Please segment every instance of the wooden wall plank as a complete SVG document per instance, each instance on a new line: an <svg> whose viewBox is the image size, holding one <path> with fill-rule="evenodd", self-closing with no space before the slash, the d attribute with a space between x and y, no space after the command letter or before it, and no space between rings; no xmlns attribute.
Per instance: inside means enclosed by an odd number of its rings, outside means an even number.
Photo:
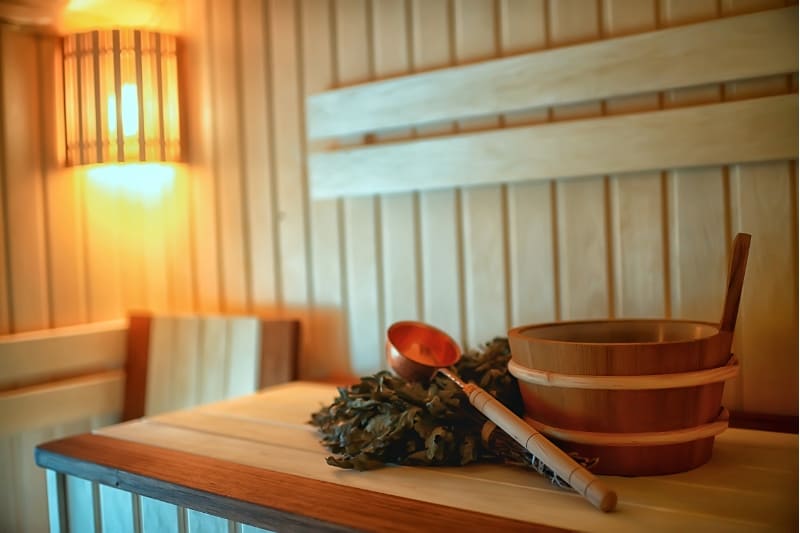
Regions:
<svg viewBox="0 0 800 533"><path fill-rule="evenodd" d="M248 273L250 277L251 302L254 311L267 312L273 311L279 300L276 248L276 226L279 220L276 206L273 143L273 132L278 131L273 124L273 109L280 107L272 86L281 82L281 78L272 70L272 49L269 38L271 32L267 25L275 16L268 13L268 3L256 0L239 1L237 15L240 29L238 50L243 66L240 74L242 106L247 111L242 118L243 145L242 143L244 186L246 192L243 208L247 217L249 258Z"/></svg>
<svg viewBox="0 0 800 533"><path fill-rule="evenodd" d="M510 325L517 325L555 320L557 316L555 262L553 182L511 184L506 187L506 203L508 211L508 222L507 231L509 246L508 282L509 286ZM501 3L501 23L502 49L504 54L537 50L548 46L548 22L545 1L509 1ZM547 108L506 114L503 118L506 125L534 124L549 121L550 112Z"/></svg>
<svg viewBox="0 0 800 533"><path fill-rule="evenodd" d="M461 196L456 190L422 192L419 196L419 216L422 307L422 319L447 332L455 339L463 339L464 323L463 282L461 210ZM448 65L453 62L450 36L454 30L447 1L441 0L427 1L417 0L412 3L412 63L414 68L421 71ZM452 132L455 126L450 123L416 127L416 133L421 136L426 136Z"/></svg>
<svg viewBox="0 0 800 533"><path fill-rule="evenodd" d="M50 384L27 387L4 392L0 392L0 431L4 434L12 434L76 420L99 414L121 412L122 404L124 375L122 371L109 371L60 381Z"/></svg>
<svg viewBox="0 0 800 533"><path fill-rule="evenodd" d="M0 486L5 487L15 487L19 486L19 481L17 477L15 465L17 461L14 444L15 444L16 436L12 434L0 435ZM14 531L18 531L22 530L22 526L19 521L19 517L18 490L7 490L0 492L0 526L3 530Z"/></svg>
<svg viewBox="0 0 800 533"><path fill-rule="evenodd" d="M110 322L97 323L10 335L0 338L0 390L86 372L123 367L125 359L125 344L127 329L126 321L119 320Z"/></svg>
<svg viewBox="0 0 800 533"><path fill-rule="evenodd" d="M40 103L43 129L42 134L41 153L44 179L46 232L47 236L48 274L50 301L51 327L59 327L87 322L83 230L83 222L80 199L82 194L80 180L76 179L72 171L64 168L65 156L63 88L61 51L58 38L40 36L37 41L37 61L40 83Z"/></svg>
<svg viewBox="0 0 800 533"><path fill-rule="evenodd" d="M795 356L785 360L786 355L797 352L797 303L788 293L778 288L777 280L797 280L797 266L795 261L787 261L785 254L798 255L783 248L787 242L786 229L796 228L796 207L793 208L791 198L796 197L796 187L792 188L792 179L787 174L792 162L749 165L732 165L727 169L730 182L730 211L732 232L744 231L752 234L758 241L757 249L751 251L746 284L743 289L743 298L733 348L742 363L743 372L735 379L726 383L723 400L727 405L740 410L746 409L752 412L796 412L788 402L788 395L777 394L779 387L772 383L766 384L764 395L758 392L765 379L766 367L779 368L796 367ZM791 89L789 76L772 76L724 84L722 94L725 100L732 100L786 93L797 89ZM729 15L780 7L781 3L774 0L725 0L721 3L722 15ZM766 268L763 262L767 256L775 263ZM787 192L787 178L790 191L783 200L775 196ZM788 384L788 391L797 389L796 381ZM775 211L768 213L764 206L771 203ZM754 365L748 372L744 370L748 361ZM763 273L768 267L770 272L768 281ZM761 400L769 402L770 408L765 407ZM770 317L769 324L764 323L766 315ZM796 237L790 237L791 243L796 243ZM760 181L755 186L756 175ZM771 298L769 303L761 298ZM786 277L787 267L791 274Z"/></svg>
<svg viewBox="0 0 800 533"><path fill-rule="evenodd" d="M418 275L418 241L417 197L412 192L380 197L382 258L383 272L382 279L384 304L382 330L386 330L393 322L420 318L421 311L420 282ZM392 0L372 4L372 26L374 49L374 73L377 78L408 73L410 69L409 42L411 21L407 20L406 3L402 0ZM399 129L376 135L378 142L412 137L412 132L407 129Z"/></svg>
<svg viewBox="0 0 800 533"><path fill-rule="evenodd" d="M193 178L188 175L185 165L176 166L173 189L167 193L164 206L166 221L164 230L165 234L167 270L169 293L169 311L177 313L188 313L195 309L193 289L194 281L194 273L192 259L191 239L187 238L191 235L189 197L189 180Z"/></svg>
<svg viewBox="0 0 800 533"><path fill-rule="evenodd" d="M660 171L610 176L610 194L609 201L613 255L612 259L615 315L619 317L665 317L669 315L668 289L669 282L666 258L666 215L664 207L665 178ZM654 1L608 0L603 3L603 35L612 36L654 30L657 26L657 9ZM660 109L659 94L647 93L641 95L614 98L605 102L606 114L640 112Z"/></svg>
<svg viewBox="0 0 800 533"><path fill-rule="evenodd" d="M346 277L348 318L352 368L357 374L370 373L386 365L380 352L375 348L383 344L381 278L380 247L380 206L375 198L348 198L343 202L344 220L344 252L347 266ZM361 0L346 0L335 3L337 81L341 83L353 83L371 78L372 72L368 48L371 44L368 4Z"/></svg>
<svg viewBox="0 0 800 533"><path fill-rule="evenodd" d="M12 307L11 296L9 292L9 273L8 266L9 244L7 240L7 207L6 179L7 171L5 159L6 146L5 139L6 135L4 122L0 120L0 254L0 334L6 334L11 332L11 319ZM4 33L11 30L5 26L0 26L0 57L6 54ZM0 76L4 77L8 75L5 62L0 62ZM4 105L3 84L0 82L0 104Z"/></svg>
<svg viewBox="0 0 800 533"><path fill-rule="evenodd" d="M721 313L727 266L726 261L726 251L731 237L726 230L725 192L726 180L720 168L674 170L669 173L670 245L671 290L672 313L673 317L717 321ZM716 1L686 2L671 0L660 4L661 10L660 19L663 25L677 25L714 18L717 14ZM671 107L719 101L720 96L719 84L677 90L665 93L664 106ZM697 198L705 198L704 202L698 202Z"/></svg>
<svg viewBox="0 0 800 533"><path fill-rule="evenodd" d="M358 195L563 177L590 175L597 172L612 173L632 172L663 168L783 159L795 157L797 140L796 99L785 95L659 112L624 115L533 126L356 148L313 154L310 159L313 196Z"/></svg>
<svg viewBox="0 0 800 533"><path fill-rule="evenodd" d="M465 322L465 330L462 334L463 349L475 347L505 332L508 327L505 280L507 252L504 234L506 216L503 190L500 185L460 190L461 200ZM456 62L463 63L494 57L499 54L495 5L489 1L460 1L455 3L454 18ZM498 116L479 119L462 120L457 123L459 131L471 131L497 127L500 122ZM463 169L465 174L470 174L471 170Z"/></svg>
<svg viewBox="0 0 800 533"><path fill-rule="evenodd" d="M142 250L145 260L145 273L148 310L158 313L163 313L171 309L167 259L167 252L169 236L166 221L166 209L169 205L163 196L151 201L142 200L143 208L142 218L140 223L144 230L144 246ZM175 194L171 190L169 194Z"/></svg>
<svg viewBox="0 0 800 533"><path fill-rule="evenodd" d="M309 344L308 355L302 375L314 378L349 372L350 367L344 304L343 241L341 219L343 207L342 200L311 200L308 213L311 279L310 294L312 306L306 338ZM301 4L302 38L302 79L306 95L320 91L334 84L333 31L332 5L326 0L312 0Z"/></svg>
<svg viewBox="0 0 800 533"><path fill-rule="evenodd" d="M39 104L40 79L37 74L37 38L32 34L5 27L0 34L3 69L2 86L2 116L4 171L5 230L7 257L7 289L10 300L10 330L16 332L46 328L50 324L48 293L47 264L42 173L39 149L41 137L41 118Z"/></svg>
<svg viewBox="0 0 800 533"><path fill-rule="evenodd" d="M123 202L112 184L114 179L118 178L115 167L81 168L75 170L75 176L84 182L83 190L84 194L83 201L85 226L87 307L89 322L118 319L124 316L124 309L122 277L125 246L124 234Z"/></svg>
<svg viewBox="0 0 800 533"><path fill-rule="evenodd" d="M305 207L306 187L303 165L300 101L300 89L298 83L298 22L296 18L295 2L288 0L270 0L269 5L270 13L268 30L272 55L273 129L280 134L274 136L276 181L274 190L280 222L278 226L280 247L277 259L280 278L282 305L294 315L305 319L304 310L308 303L308 270L306 252L306 216Z"/></svg>
<svg viewBox="0 0 800 533"><path fill-rule="evenodd" d="M767 75L793 71L797 62L797 52L792 45L797 39L797 27L790 22L798 17L795 8L751 15L657 32L650 32L577 46L568 46L597 40L601 9L595 0L561 0L551 4L549 25L553 43L559 49L457 69L386 80L379 83L332 90L309 98L309 135L312 139L375 131L463 117L483 116L520 109L566 104L595 99ZM683 11L664 4L661 18L672 25L709 19L703 12L704 2L695 2ZM621 7L605 15L617 16L625 7ZM591 85L581 82L591 78Z"/></svg>
<svg viewBox="0 0 800 533"><path fill-rule="evenodd" d="M34 459L34 449L38 444L53 439L53 427L48 427L28 430L15 436L18 447L16 451L15 466L18 470L18 482L12 489L19 492L18 503L22 526L20 531L47 531L49 527L49 519L47 509L47 489L45 471L37 466Z"/></svg>
<svg viewBox="0 0 800 533"><path fill-rule="evenodd" d="M243 212L244 199L242 187L241 131L239 125L244 116L237 87L241 66L237 53L238 26L233 0L209 2L209 28L210 50L213 72L211 79L214 144L214 170L216 174L217 185L214 191L219 218L219 250L222 309L227 312L245 312L249 306L248 278L247 274L248 252L246 248L248 228L245 224Z"/></svg>
<svg viewBox="0 0 800 533"><path fill-rule="evenodd" d="M792 175L789 161L763 164L737 165L731 169L731 204L733 215L733 231L751 233L753 239L736 330L736 342L734 349L742 364L741 396L738 404L751 412L783 414L795 414L798 391L797 370L798 330L797 307L797 246L796 175Z"/></svg>
<svg viewBox="0 0 800 533"><path fill-rule="evenodd" d="M195 2L182 3L185 34L183 38L181 74L186 83L181 93L182 114L185 120L187 139L186 161L191 179L189 185L189 214L192 269L194 276L193 293L196 311L211 312L220 310L219 227L219 220L215 200L216 177L213 172L213 138L214 126L213 122L211 80L214 68L210 58L209 23L208 1L199 6Z"/></svg>

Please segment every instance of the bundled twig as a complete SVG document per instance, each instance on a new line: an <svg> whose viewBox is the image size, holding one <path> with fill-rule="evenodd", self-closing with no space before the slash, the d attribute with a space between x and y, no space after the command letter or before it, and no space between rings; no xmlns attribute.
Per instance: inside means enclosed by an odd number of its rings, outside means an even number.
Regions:
<svg viewBox="0 0 800 533"><path fill-rule="evenodd" d="M568 485L542 463L471 407L467 398L453 382L437 374L429 383L410 383L383 370L374 375L361 378L360 382L351 386L339 388L339 395L332 404L312 414L312 423L320 430L323 444L334 454L326 459L333 466L366 470L381 467L388 463L412 465L462 465L479 460L498 461L532 467L560 487ZM497 338L480 349L466 353L454 368L464 381L472 381L493 395L518 415L523 409L516 380L507 370L510 353L507 338ZM594 463L575 456L577 461L590 468Z"/></svg>

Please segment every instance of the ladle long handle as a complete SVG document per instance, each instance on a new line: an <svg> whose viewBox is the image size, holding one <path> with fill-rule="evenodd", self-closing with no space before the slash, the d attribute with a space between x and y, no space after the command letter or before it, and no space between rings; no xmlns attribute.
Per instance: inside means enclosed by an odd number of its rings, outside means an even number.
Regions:
<svg viewBox="0 0 800 533"><path fill-rule="evenodd" d="M595 506L605 512L609 512L615 508L618 496L598 478L577 463L568 455L557 447L479 386L470 383L463 385L463 389L472 405L557 474L575 490Z"/></svg>

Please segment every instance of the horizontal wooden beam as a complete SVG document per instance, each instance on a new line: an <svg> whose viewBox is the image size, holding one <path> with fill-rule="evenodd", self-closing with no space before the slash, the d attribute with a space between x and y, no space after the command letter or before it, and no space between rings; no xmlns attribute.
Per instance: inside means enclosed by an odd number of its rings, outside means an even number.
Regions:
<svg viewBox="0 0 800 533"><path fill-rule="evenodd" d="M614 174L649 170L796 158L798 151L798 96L792 94L733 102L635 114L504 129L316 153L309 157L311 192L313 198L375 194L544 179Z"/></svg>
<svg viewBox="0 0 800 533"><path fill-rule="evenodd" d="M798 59L798 7L794 6L613 39L543 51L342 88L310 96L307 100L308 136L312 139L341 136L484 115L498 114L522 109L565 104L603 98L797 71Z"/></svg>
<svg viewBox="0 0 800 533"><path fill-rule="evenodd" d="M124 372L120 370L106 372L8 391L0 392L0 435L9 434L109 414L120 413L122 409L124 382Z"/></svg>
<svg viewBox="0 0 800 533"><path fill-rule="evenodd" d="M48 380L90 372L120 368L124 365L126 353L127 320L123 319L9 335L0 338L0 390L27 385Z"/></svg>

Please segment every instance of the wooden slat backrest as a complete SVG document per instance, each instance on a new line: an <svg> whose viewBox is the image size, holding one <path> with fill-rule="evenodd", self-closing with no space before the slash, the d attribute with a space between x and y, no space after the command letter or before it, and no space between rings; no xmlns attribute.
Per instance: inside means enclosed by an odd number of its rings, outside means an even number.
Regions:
<svg viewBox="0 0 800 533"><path fill-rule="evenodd" d="M257 317L227 316L134 314L130 316L123 421L136 418L246 394L269 385L290 381L297 378L297 355L299 344L299 322L293 320L261 319Z"/></svg>
<svg viewBox="0 0 800 533"><path fill-rule="evenodd" d="M580 103L653 92L797 71L797 6L793 6L634 35L603 40L386 79L323 92L307 97L308 137L347 139L367 133L381 142L388 131L490 116L478 132L462 130L452 135L363 144L341 143L345 148L309 152L309 181L312 198L383 194L478 185L494 185L535 180L602 175L725 164L791 159L797 156L797 96L768 97L683 109L633 113L628 116L580 118L563 123L498 129L491 115Z"/></svg>

